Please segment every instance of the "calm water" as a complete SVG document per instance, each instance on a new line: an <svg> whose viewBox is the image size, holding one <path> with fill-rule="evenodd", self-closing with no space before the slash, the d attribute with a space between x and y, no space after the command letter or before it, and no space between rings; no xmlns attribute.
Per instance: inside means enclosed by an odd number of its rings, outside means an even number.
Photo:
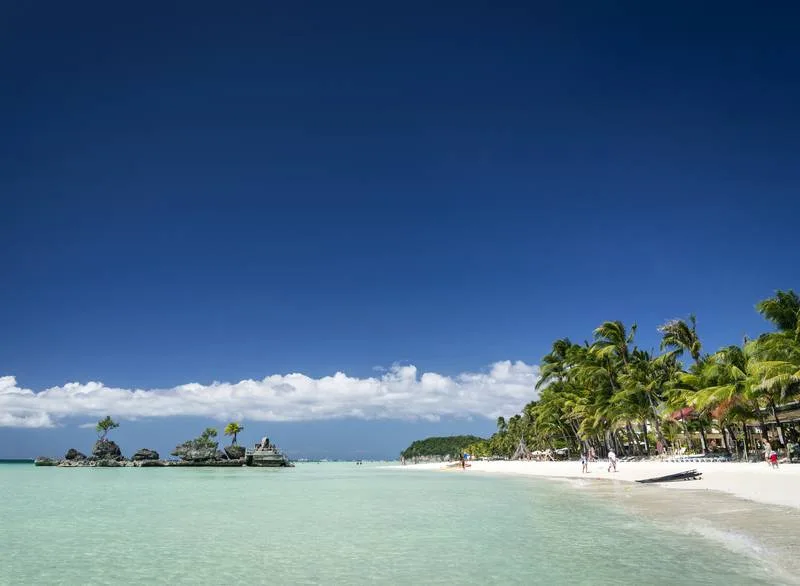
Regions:
<svg viewBox="0 0 800 586"><path fill-rule="evenodd" d="M7 584L525 584L548 583L563 584L775 584L777 580L757 557L748 557L702 537L684 534L616 507L607 500L558 482L521 478L499 478L459 472L418 472L339 464L301 464L289 470L229 469L75 469L35 468L31 465L0 465L0 583Z"/></svg>

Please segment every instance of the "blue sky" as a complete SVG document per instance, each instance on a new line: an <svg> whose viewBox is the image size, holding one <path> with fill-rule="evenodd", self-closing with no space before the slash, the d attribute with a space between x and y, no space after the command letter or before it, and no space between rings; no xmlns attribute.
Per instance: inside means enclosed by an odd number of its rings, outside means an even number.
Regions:
<svg viewBox="0 0 800 586"><path fill-rule="evenodd" d="M6 86L0 97L0 375L18 400L0 415L0 457L58 453L71 442L87 449L92 432L76 426L96 419L95 410L120 407L127 451L149 444L164 450L215 421L204 406L183 410L178 386L196 382L214 405L213 382L228 383L218 416L245 416L247 442L265 432L302 455L393 456L414 438L439 433L492 431L492 416L529 397L519 390L535 378L534 366L557 336L585 339L606 318L639 323L639 345L657 346L657 324L694 311L708 351L767 329L752 306L775 290L799 287L797 234L800 138L797 14L786 5L672 3L659 9L638 2L508 3L406 3L389 8L371 3L187 3L177 7L19 2L2 7L0 75ZM173 393L175 416L134 420L108 388ZM302 401L278 400L281 377L292 372L305 374ZM83 385L40 404L32 394L69 383ZM393 364L418 369L392 379ZM512 364L496 378L493 364ZM247 420L254 407L266 421ZM242 391L236 382L263 381ZM338 371L348 379L326 383Z"/></svg>

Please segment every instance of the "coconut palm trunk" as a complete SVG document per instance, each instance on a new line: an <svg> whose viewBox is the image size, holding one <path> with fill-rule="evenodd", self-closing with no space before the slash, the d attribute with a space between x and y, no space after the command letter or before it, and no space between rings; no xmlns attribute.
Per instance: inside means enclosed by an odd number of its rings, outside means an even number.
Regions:
<svg viewBox="0 0 800 586"><path fill-rule="evenodd" d="M779 441L782 447L785 447L784 432L782 424L778 417L777 412L776 405L773 399L771 397L769 400L769 404L778 432Z"/></svg>
<svg viewBox="0 0 800 586"><path fill-rule="evenodd" d="M702 420L702 416L698 418L698 426L700 438L701 446L701 450L702 454L706 454L708 450L707 449L707 443L705 430L704 425Z"/></svg>
<svg viewBox="0 0 800 586"><path fill-rule="evenodd" d="M644 444L645 454L649 456L649 448L648 431L646 418L642 418L642 433Z"/></svg>
<svg viewBox="0 0 800 586"><path fill-rule="evenodd" d="M629 441L631 443L634 455L639 456L640 454L640 449L639 442L632 425L629 419L626 423L626 430Z"/></svg>

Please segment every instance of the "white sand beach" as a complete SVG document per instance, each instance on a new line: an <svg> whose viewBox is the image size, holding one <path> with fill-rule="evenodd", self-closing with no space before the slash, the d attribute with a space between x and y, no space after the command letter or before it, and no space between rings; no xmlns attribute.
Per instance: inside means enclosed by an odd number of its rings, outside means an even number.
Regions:
<svg viewBox="0 0 800 586"><path fill-rule="evenodd" d="M700 480L663 483L653 485L671 489L688 490L712 490L731 494L737 497L767 504L800 508L800 464L783 464L777 469L772 469L765 463L732 463L728 462L680 463L652 461L636 462L617 462L617 472L608 472L608 462L603 460L590 463L588 473L582 473L580 461L473 461L467 470L455 469L446 469L448 473L482 473L535 476L540 477L598 479L630 482L695 469L703 473ZM433 470L444 469L444 463L427 463L397 467L409 470Z"/></svg>

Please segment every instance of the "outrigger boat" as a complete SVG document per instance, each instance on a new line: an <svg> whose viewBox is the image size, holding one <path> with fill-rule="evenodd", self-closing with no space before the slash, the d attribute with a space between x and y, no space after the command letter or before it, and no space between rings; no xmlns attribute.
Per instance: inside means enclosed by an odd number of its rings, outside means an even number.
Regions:
<svg viewBox="0 0 800 586"><path fill-rule="evenodd" d="M635 482L642 483L658 483L679 481L692 480L698 480L703 474L694 469L687 471L653 478L638 480Z"/></svg>

